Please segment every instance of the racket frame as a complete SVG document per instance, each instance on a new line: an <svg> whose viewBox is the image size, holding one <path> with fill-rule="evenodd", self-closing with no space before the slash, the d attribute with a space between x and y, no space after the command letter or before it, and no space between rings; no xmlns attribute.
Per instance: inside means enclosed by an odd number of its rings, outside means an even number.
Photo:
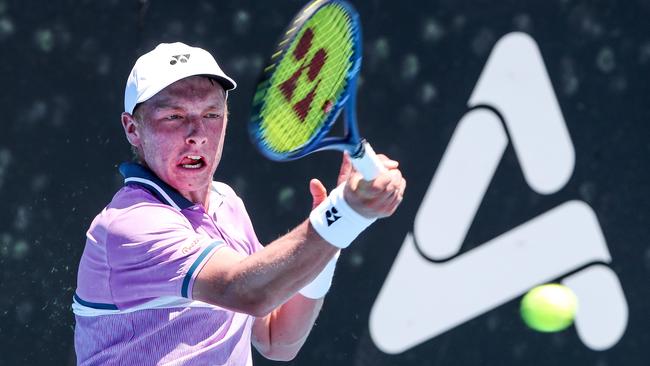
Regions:
<svg viewBox="0 0 650 366"><path fill-rule="evenodd" d="M362 39L360 17L351 4L340 0L316 0L304 6L292 20L290 24L285 30L284 35L278 43L279 47L272 57L271 61L262 74L256 92L251 119L249 123L249 134L252 141L266 158L275 161L289 161L298 159L317 151L332 150L347 151L354 158L361 157L365 155L364 140L361 139L356 121L356 102L357 80L361 68L362 58ZM319 9L330 4L337 4L343 8L350 18L353 51L350 60L352 64L347 74L347 84L329 113L318 133L313 136L304 144L290 152L284 153L273 151L264 147L264 140L261 136L259 126L261 122L260 112L264 104L260 101L265 95L258 96L259 85L270 82L277 64L282 61L304 25ZM340 114L342 109L345 109L344 118L344 136L327 136ZM265 93L269 92L269 87L265 85Z"/></svg>

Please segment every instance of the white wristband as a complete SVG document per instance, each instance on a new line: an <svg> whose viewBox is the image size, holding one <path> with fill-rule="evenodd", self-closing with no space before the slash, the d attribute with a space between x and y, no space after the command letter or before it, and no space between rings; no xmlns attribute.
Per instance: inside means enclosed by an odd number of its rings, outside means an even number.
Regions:
<svg viewBox="0 0 650 366"><path fill-rule="evenodd" d="M345 248L364 230L376 220L366 218L355 211L346 202L343 195L345 182L330 192L329 196L312 211L309 218L312 225L316 232L324 239L331 244L341 249Z"/></svg>
<svg viewBox="0 0 650 366"><path fill-rule="evenodd" d="M315 279L299 291L300 294L308 298L313 299L319 299L324 297L330 289L335 269L336 264L340 254L338 250L334 257L330 260L326 266L319 274Z"/></svg>

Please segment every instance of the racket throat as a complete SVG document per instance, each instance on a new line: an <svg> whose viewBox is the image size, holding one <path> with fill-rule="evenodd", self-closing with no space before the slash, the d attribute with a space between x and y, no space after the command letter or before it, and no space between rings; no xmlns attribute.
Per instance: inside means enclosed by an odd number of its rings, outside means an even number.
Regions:
<svg viewBox="0 0 650 366"><path fill-rule="evenodd" d="M353 159L359 159L363 157L366 153L366 145L372 149L366 139L361 139L361 140L354 151L350 151L350 157Z"/></svg>

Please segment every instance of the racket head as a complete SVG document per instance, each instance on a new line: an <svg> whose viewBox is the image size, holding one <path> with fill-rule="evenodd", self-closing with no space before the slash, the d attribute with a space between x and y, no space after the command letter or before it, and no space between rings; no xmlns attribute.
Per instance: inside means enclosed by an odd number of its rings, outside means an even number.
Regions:
<svg viewBox="0 0 650 366"><path fill-rule="evenodd" d="M324 139L331 129L342 108L356 88L356 80L361 66L361 29L357 12L349 3L339 0L315 0L306 5L292 20L280 40L276 51L261 76L254 96L252 113L249 125L249 133L252 141L265 157L278 161L285 161L299 158L324 147ZM348 144L338 138L331 148L344 150Z"/></svg>

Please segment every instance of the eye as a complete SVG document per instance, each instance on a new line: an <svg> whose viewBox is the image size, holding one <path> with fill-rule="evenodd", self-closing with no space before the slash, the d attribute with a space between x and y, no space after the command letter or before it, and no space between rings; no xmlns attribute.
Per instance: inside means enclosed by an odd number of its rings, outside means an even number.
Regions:
<svg viewBox="0 0 650 366"><path fill-rule="evenodd" d="M180 115L176 114L172 114L172 115L167 116L163 119L168 120L176 120L184 118Z"/></svg>
<svg viewBox="0 0 650 366"><path fill-rule="evenodd" d="M215 119L220 118L221 116L220 114L216 113L207 113L204 117L204 118Z"/></svg>

